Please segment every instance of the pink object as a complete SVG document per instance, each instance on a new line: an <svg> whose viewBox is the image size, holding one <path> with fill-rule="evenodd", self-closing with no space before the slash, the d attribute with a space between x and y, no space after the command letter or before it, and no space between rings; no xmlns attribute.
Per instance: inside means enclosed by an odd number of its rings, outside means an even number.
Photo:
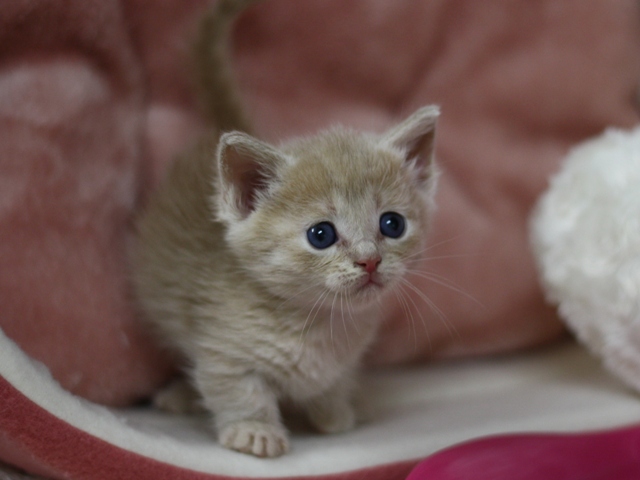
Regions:
<svg viewBox="0 0 640 480"><path fill-rule="evenodd" d="M430 259L424 268L457 286L453 290L434 280L418 284L437 304L447 322L424 306L428 329L412 327L400 304L388 305L389 320L372 360L387 363L419 358L508 351L557 339L563 330L553 311L544 304L527 242L525 218L568 146L611 125L628 126L638 121L633 101L640 74L640 31L635 0L514 2L462 0L306 0L270 0L253 7L237 24L234 57L240 85L250 114L263 137L276 141L292 134L304 134L335 122L379 131L422 104L439 103L442 108L437 150L443 172ZM137 322L128 281L127 249L133 239L132 219L173 156L196 138L204 126L198 112L188 72L188 44L205 1L93 0L41 1L15 0L0 3L0 282L1 328L31 356L44 362L66 389L97 402L123 406L149 394L167 378L169 367ZM425 305L416 293L416 305Z"/></svg>
<svg viewBox="0 0 640 480"><path fill-rule="evenodd" d="M78 429L59 419L29 400L0 377L0 400L2 401L0 414L0 459L7 459L32 473L53 479L106 480L122 479L151 480L250 480L244 477L209 474L178 467L169 463L161 462L120 448ZM417 461L405 461L331 475L313 476L277 477L282 480L403 480Z"/></svg>
<svg viewBox="0 0 640 480"><path fill-rule="evenodd" d="M564 331L553 310L544 305L527 239L527 217L533 204L569 146L610 126L629 126L639 122L634 102L640 77L640 29L636 0L583 1L371 0L268 0L253 8L237 23L234 60L243 96L259 132L269 140L306 133L335 122L379 131L422 104L439 103L442 108L437 150L443 172L429 260L424 268L458 286L452 290L438 280L418 285L434 300L443 316L424 308L425 326L411 325L400 304L388 304L388 321L371 361L385 364L425 358L511 351L556 340ZM149 395L170 376L172 365L139 325L128 279L127 251L133 239L133 220L170 160L204 130L188 75L188 44L206 1L154 0L11 0L0 4L0 329L33 358L45 364L62 387L94 402L123 407ZM143 458L80 431L28 400L0 376L0 458L33 471L64 478L210 478ZM332 478L402 478L413 464L404 463ZM106 470L88 472L90 461Z"/></svg>
<svg viewBox="0 0 640 480"><path fill-rule="evenodd" d="M419 464L406 479L409 480L630 480L640 479L640 425L628 428L604 432L567 435L537 434L500 436L473 441L447 449L433 455Z"/></svg>
<svg viewBox="0 0 640 480"><path fill-rule="evenodd" d="M325 436L296 432L292 437L292 452L279 459L263 460L227 450L217 445L204 417L171 416L145 409L108 410L63 391L41 366L31 361L15 344L0 334L0 460L52 479L104 480L112 478L210 480L257 478L351 480L362 479L403 480L424 455L489 432L548 428L555 429L597 428L637 421L640 416L640 402L604 373L584 351L575 346L551 349L532 355L518 355L509 361L436 365L429 370L369 376L367 382L376 414L371 422L343 435ZM500 480L499 472L516 479L553 479L548 472L558 472L558 479L579 478L585 472L635 472L640 427L603 434L506 436L474 441L434 454L414 471L412 480L423 478L442 480L471 478ZM519 472L527 477L512 476Z"/></svg>

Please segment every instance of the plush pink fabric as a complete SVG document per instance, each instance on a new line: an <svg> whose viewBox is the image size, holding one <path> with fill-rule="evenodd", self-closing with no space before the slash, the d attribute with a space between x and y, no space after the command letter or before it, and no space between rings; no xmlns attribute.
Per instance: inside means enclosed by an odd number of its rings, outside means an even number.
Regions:
<svg viewBox="0 0 640 480"><path fill-rule="evenodd" d="M438 150L443 173L430 259L423 267L436 275L433 281L417 278L416 285L438 306L432 310L414 293L413 299L423 312L406 314L400 304L387 305L388 323L374 356L381 363L419 358L507 351L550 341L563 331L552 310L544 306L527 243L526 220L533 203L569 145L612 125L631 125L639 120L632 104L640 76L640 14L635 0L498 1L454 0L268 0L247 12L236 29L235 63L244 98L258 130L269 140L312 131L333 122L380 130L420 105L434 102L442 105ZM171 0L13 0L0 3L0 327L28 353L46 364L65 388L98 402L122 405L148 394L166 378L170 367L137 323L128 280L127 249L132 240L132 217L174 154L194 139L203 128L189 80L188 47L195 21L206 2ZM459 292L440 283L454 283Z"/></svg>
<svg viewBox="0 0 640 480"><path fill-rule="evenodd" d="M634 426L610 431L573 434L532 434L498 436L475 440L449 448L432 455L417 466L405 480L593 480L635 480L640 478L640 462L638 458L638 445L640 441L640 427Z"/></svg>
<svg viewBox="0 0 640 480"><path fill-rule="evenodd" d="M249 477L229 476L199 472L170 463L161 462L114 445L77 428L56 417L23 395L0 376L0 399L6 400L0 416L0 459L29 472L49 479L96 480L133 479L138 480L250 480ZM326 475L313 476L277 477L282 480L404 480L417 463L416 459L401 462L379 465L352 471ZM3 475L2 464L0 464L0 478L9 479L14 477Z"/></svg>

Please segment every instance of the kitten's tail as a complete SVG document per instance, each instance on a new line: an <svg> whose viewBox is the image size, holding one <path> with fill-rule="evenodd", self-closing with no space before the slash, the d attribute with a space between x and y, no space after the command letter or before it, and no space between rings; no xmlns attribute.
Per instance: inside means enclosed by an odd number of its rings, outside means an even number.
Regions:
<svg viewBox="0 0 640 480"><path fill-rule="evenodd" d="M230 37L234 21L243 10L261 0L220 0L202 18L194 47L194 52L196 67L196 78L200 93L200 97L206 116L222 131L237 130L250 133L251 127L243 108L231 66L230 57Z"/></svg>

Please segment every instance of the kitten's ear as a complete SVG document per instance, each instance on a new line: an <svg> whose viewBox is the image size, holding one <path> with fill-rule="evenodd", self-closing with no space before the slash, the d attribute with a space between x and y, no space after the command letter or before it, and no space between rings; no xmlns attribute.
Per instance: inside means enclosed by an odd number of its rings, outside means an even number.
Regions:
<svg viewBox="0 0 640 480"><path fill-rule="evenodd" d="M221 220L232 221L241 221L254 211L258 201L266 195L269 188L277 176L278 166L286 161L282 153L269 145L254 138L244 133L236 132L224 133L220 138L217 151L218 181L218 214Z"/></svg>
<svg viewBox="0 0 640 480"><path fill-rule="evenodd" d="M399 150L403 153L406 162L411 164L416 170L419 181L424 182L428 181L432 173L432 167L434 156L436 126L440 111L438 106L433 105L422 107L405 120L385 133L382 138L384 144Z"/></svg>

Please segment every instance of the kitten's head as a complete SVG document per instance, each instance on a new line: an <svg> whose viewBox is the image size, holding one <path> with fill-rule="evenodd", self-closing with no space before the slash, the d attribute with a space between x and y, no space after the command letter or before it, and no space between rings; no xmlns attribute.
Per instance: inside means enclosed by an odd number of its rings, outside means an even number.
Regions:
<svg viewBox="0 0 640 480"><path fill-rule="evenodd" d="M227 242L243 266L272 293L298 304L307 305L321 304L324 297L330 305L338 296L353 308L371 304L372 300L396 287L409 266L422 251L432 211L437 176L433 159L436 121L439 114L438 107L430 106L421 109L394 128L381 135L364 134L338 128L311 137L294 140L276 149L243 133L231 132L221 137L218 149L218 193L214 200L219 220L227 225Z"/></svg>

